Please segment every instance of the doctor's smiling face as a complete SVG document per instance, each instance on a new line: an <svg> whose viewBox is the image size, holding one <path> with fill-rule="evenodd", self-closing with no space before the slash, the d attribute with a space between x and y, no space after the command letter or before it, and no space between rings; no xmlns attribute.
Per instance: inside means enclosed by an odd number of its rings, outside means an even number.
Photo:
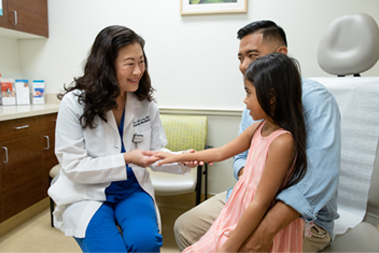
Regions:
<svg viewBox="0 0 379 253"><path fill-rule="evenodd" d="M123 47L118 50L118 54L114 64L117 79L120 90L120 93L127 92L134 92L138 90L140 80L145 71L145 60L143 51L141 45L138 43L134 43Z"/></svg>

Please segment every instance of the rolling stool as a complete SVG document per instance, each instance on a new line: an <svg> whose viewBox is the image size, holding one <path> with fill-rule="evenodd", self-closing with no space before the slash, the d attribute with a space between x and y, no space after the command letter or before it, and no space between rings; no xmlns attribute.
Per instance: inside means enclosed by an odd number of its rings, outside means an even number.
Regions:
<svg viewBox="0 0 379 253"><path fill-rule="evenodd" d="M53 179L59 172L61 168L60 164L57 164L50 170L49 175L49 185L51 185L51 182ZM53 213L55 206L54 202L50 197L50 210L51 222L51 226L54 227L53 217Z"/></svg>

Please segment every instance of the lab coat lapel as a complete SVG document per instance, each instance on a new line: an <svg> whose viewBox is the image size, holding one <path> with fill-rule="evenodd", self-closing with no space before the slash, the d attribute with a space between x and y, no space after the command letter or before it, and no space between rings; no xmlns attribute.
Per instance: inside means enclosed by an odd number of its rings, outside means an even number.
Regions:
<svg viewBox="0 0 379 253"><path fill-rule="evenodd" d="M133 122L133 119L136 119L136 109L141 107L141 104L137 99L133 93L128 92L126 95L125 113L124 118L124 136L125 134L125 130L127 129L131 129L130 124L134 123Z"/></svg>
<svg viewBox="0 0 379 253"><path fill-rule="evenodd" d="M118 133L118 127L115 119L112 110L108 111L107 114L108 124L110 124L113 129Z"/></svg>
<svg viewBox="0 0 379 253"><path fill-rule="evenodd" d="M141 105L139 101L138 101L133 93L129 93L128 91L127 96L125 108L124 123L124 135L125 133L125 129L129 128L134 118L135 119L136 117L136 113L135 109L141 107Z"/></svg>

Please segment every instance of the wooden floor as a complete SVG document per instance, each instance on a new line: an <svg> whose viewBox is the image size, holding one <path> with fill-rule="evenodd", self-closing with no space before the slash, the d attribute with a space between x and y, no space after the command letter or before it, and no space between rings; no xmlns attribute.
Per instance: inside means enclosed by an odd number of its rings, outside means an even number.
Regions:
<svg viewBox="0 0 379 253"><path fill-rule="evenodd" d="M32 218L23 223L16 228L4 234L0 237L0 252L82 252L73 237L67 237L57 229L50 226L50 209L46 208ZM174 222L179 215L189 209L175 206L177 207L165 207L164 205L159 208L161 213L163 237L163 247L161 248L161 252L179 252L178 248L176 244L172 230Z"/></svg>

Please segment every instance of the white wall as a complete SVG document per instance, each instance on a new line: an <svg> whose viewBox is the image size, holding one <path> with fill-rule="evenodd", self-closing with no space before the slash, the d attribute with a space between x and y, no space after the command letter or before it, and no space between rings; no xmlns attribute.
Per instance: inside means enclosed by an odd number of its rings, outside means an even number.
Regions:
<svg viewBox="0 0 379 253"><path fill-rule="evenodd" d="M21 78L22 74L21 73L20 63L19 48L19 42L17 39L0 36L0 73L2 74L2 78Z"/></svg>
<svg viewBox="0 0 379 253"><path fill-rule="evenodd" d="M238 69L237 51L239 42L236 37L237 30L249 22L262 19L272 19L285 29L289 44L289 54L299 60L305 77L330 76L318 67L316 56L318 44L325 29L331 21L340 16L362 11L370 15L379 23L379 0L248 0L248 14L187 16L181 16L179 12L180 1L176 0L157 1L151 0L49 0L49 39L37 39L17 40L0 37L0 71L4 76L33 79L45 79L47 93L58 93L62 88L63 84L67 84L82 73L82 65L97 33L106 26L116 24L128 26L141 35L146 41L146 48L153 85L158 90L155 94L160 108L174 108L239 111L245 107L242 101L244 94L241 75ZM239 116L210 116L210 145L219 146L234 138L238 131ZM231 160L211 168L209 192L218 193L235 183L230 170ZM362 76L379 76L379 62ZM3 54L11 61L3 60Z"/></svg>
<svg viewBox="0 0 379 253"><path fill-rule="evenodd" d="M329 76L319 68L316 58L317 47L324 30L331 21L339 16L357 12L369 13L379 24L379 1L371 0L249 0L248 14L189 16L180 16L179 11L180 5L178 0L165 1L147 0L113 0L109 1L99 0L49 0L48 4L49 8L49 39L22 40L20 44L21 69L26 78L41 78L46 80L48 93L57 93L64 83L71 83L73 76L80 76L82 64L97 33L106 26L116 24L129 26L146 39L146 51L150 64L151 74L159 105L164 107L234 109L242 109L244 106L242 102L243 92L241 78L238 68L237 51L239 42L236 38L237 30L249 22L261 19L271 19L283 26L287 33L290 55L296 58L300 61L304 76ZM374 68L364 73L365 76L379 76L379 63Z"/></svg>

